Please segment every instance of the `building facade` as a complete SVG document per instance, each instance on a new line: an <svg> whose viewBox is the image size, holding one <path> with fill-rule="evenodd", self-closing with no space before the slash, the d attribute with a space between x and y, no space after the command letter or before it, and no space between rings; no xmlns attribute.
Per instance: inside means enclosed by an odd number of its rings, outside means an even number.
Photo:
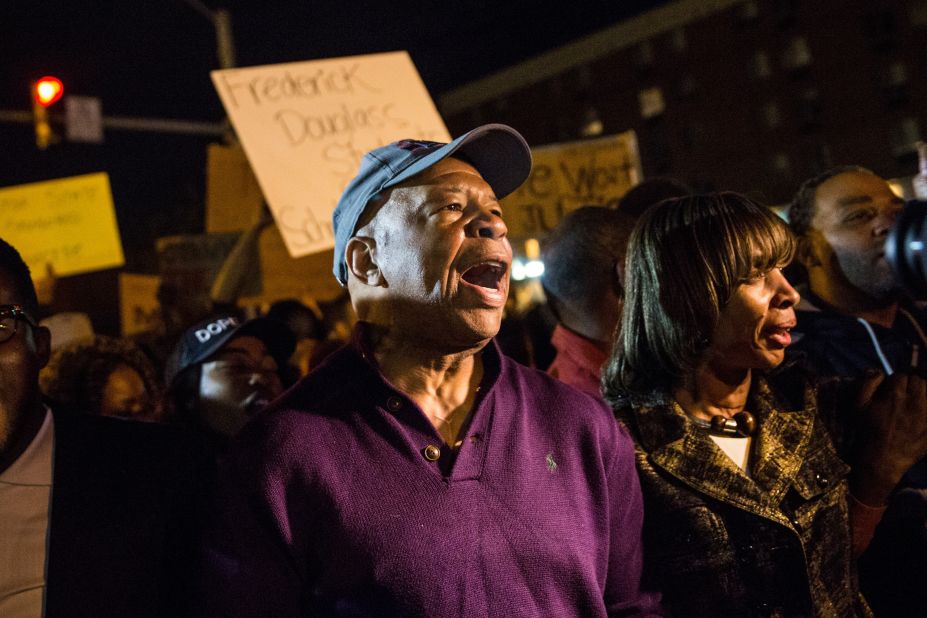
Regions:
<svg viewBox="0 0 927 618"><path fill-rule="evenodd" d="M909 176L917 172L916 142L927 137L927 0L814 0L679 0L444 94L438 104L453 135L485 122L504 122L518 128L533 146L632 130L638 134L644 176L673 175L701 190L721 189L745 192L772 205L788 201L802 180L835 164L861 164L888 178Z"/></svg>

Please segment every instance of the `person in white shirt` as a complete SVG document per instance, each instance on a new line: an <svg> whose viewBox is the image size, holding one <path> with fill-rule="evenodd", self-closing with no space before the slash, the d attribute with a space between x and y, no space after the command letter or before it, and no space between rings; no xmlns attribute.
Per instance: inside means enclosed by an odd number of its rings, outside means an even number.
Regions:
<svg viewBox="0 0 927 618"><path fill-rule="evenodd" d="M71 616L174 616L184 613L185 581L192 579L198 518L197 499L205 490L194 444L174 428L80 414L43 401L39 386L39 370L49 361L50 331L37 323L38 304L29 271L16 249L0 238L0 615L5 618Z"/></svg>

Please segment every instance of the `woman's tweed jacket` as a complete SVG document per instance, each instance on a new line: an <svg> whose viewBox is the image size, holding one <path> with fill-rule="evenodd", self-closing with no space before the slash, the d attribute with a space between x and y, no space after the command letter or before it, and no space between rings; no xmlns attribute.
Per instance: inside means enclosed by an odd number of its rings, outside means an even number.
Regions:
<svg viewBox="0 0 927 618"><path fill-rule="evenodd" d="M871 616L870 611L858 590L855 565L851 557L846 478L850 468L837 456L824 424L835 411L819 416L817 390L794 371L784 371L767 380L756 372L747 408L757 419L759 428L752 445L749 477L741 471L668 395L655 394L647 398L630 397L617 403L616 415L628 427L637 445L637 461L645 502L645 585L663 591L665 609L681 617L828 616Z"/></svg>

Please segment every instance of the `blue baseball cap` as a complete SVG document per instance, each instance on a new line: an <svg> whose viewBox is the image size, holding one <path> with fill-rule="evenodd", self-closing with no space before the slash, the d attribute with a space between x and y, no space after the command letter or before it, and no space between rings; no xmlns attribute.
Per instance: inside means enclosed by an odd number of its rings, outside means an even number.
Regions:
<svg viewBox="0 0 927 618"><path fill-rule="evenodd" d="M249 335L262 340L281 369L295 350L296 336L282 323L270 318L262 317L244 321L232 314L218 314L205 319L187 329L179 339L166 362L165 373L165 383L170 387L177 376L193 365L203 362L220 350L234 337Z"/></svg>
<svg viewBox="0 0 927 618"><path fill-rule="evenodd" d="M531 155L529 145L516 130L504 124L488 124L476 128L448 143L412 140L401 140L368 152L363 158L357 176L348 184L333 213L334 249L334 275L343 286L347 284L346 245L355 232L357 224L371 199L383 190L402 183L448 157L456 154L474 167L492 188L497 198L501 199L515 190L527 179L531 169Z"/></svg>

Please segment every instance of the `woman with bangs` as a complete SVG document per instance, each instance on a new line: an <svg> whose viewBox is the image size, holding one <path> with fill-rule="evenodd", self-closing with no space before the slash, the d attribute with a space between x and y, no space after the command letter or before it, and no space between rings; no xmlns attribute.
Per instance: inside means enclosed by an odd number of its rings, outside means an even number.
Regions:
<svg viewBox="0 0 927 618"><path fill-rule="evenodd" d="M625 304L618 339L603 374L603 393L636 442L638 467L645 501L645 587L662 591L666 610L677 616L865 616L872 615L858 591L851 545L848 499L848 467L837 455L827 431L816 388L796 367L782 367L799 296L781 272L794 255L795 243L786 225L771 211L738 194L723 193L667 200L645 212L630 239L625 280Z"/></svg>

